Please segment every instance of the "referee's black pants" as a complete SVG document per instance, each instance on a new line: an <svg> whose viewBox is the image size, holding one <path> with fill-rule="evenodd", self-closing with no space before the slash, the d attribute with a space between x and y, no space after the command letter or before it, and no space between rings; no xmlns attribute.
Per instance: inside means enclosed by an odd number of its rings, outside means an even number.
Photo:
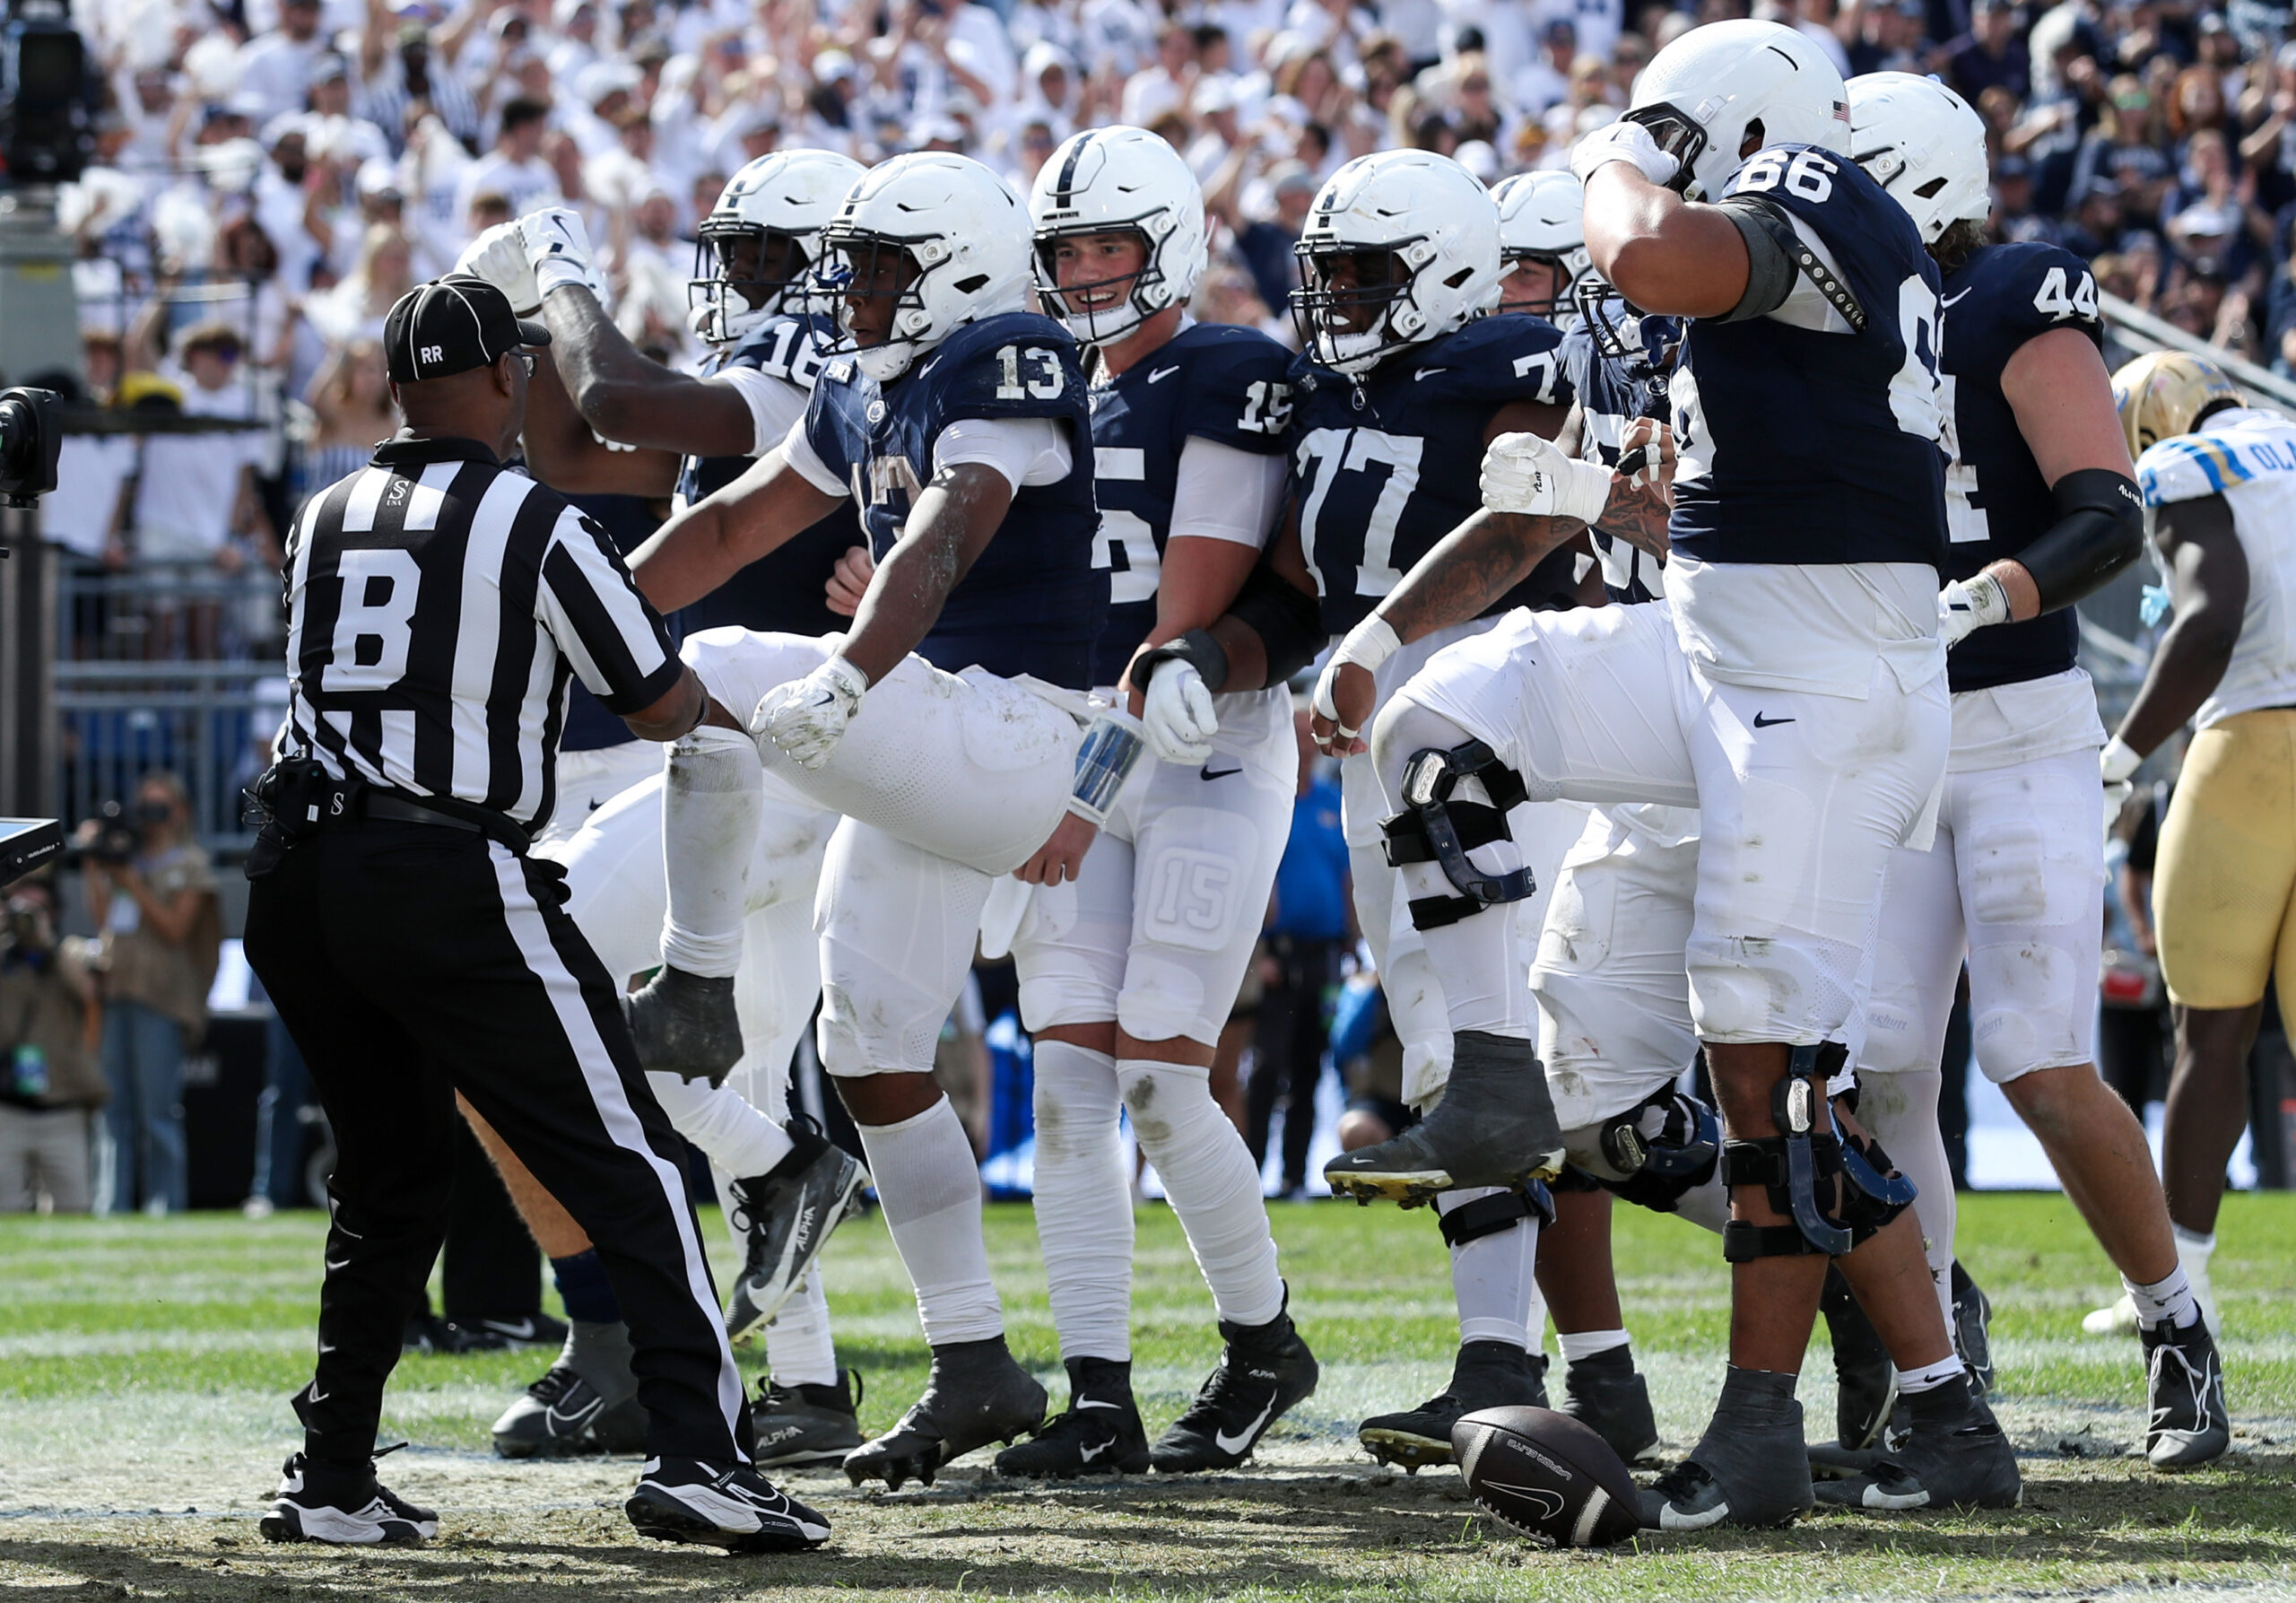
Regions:
<svg viewBox="0 0 2296 1603"><path fill-rule="evenodd" d="M314 1382L298 1399L312 1458L361 1462L372 1451L386 1381L400 1355L404 1321L419 1305L449 1215L458 1089L593 1240L632 1336L649 1455L693 1457L722 1465L748 1458L749 1420L680 1163L681 1146L639 1072L609 975L560 905L563 871L465 830L374 820L308 839L252 884L244 948L308 1062L337 1142Z"/></svg>

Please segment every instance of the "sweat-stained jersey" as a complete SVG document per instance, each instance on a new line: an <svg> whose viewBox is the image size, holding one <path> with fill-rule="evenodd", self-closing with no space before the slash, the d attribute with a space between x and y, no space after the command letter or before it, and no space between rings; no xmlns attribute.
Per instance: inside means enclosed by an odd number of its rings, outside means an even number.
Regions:
<svg viewBox="0 0 2296 1603"><path fill-rule="evenodd" d="M1073 466L1058 483L1018 490L996 535L947 597L938 620L918 650L927 661L952 672L975 664L1003 676L1028 674L1065 688L1085 689L1091 684L1092 651L1108 612L1109 572L1092 564L1098 529L1087 388L1073 337L1058 324L1035 314L1010 312L963 326L883 388L848 356L831 357L815 386L804 424L806 440L827 469L847 480L874 554L881 562L897 542L915 500L933 474L934 446L945 426L961 420L1044 417L1066 423Z"/></svg>
<svg viewBox="0 0 2296 1603"><path fill-rule="evenodd" d="M1291 495L1308 564L1317 579L1325 629L1336 635L1352 627L1440 540L1481 508L1479 480L1486 428L1496 411L1513 401L1565 405L1571 397L1559 360L1560 332L1542 318L1518 314L1486 318L1391 356L1357 383L1303 355L1293 360ZM1556 603L1571 591L1577 554L1562 549L1552 553L1484 614Z"/></svg>

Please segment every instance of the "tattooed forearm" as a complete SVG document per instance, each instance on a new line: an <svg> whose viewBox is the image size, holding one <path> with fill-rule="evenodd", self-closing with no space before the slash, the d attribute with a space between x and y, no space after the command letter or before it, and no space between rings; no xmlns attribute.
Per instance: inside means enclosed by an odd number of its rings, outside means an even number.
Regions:
<svg viewBox="0 0 2296 1603"><path fill-rule="evenodd" d="M1596 532L1619 538L1663 560L1670 550L1668 526L1673 506L1663 487L1656 484L1639 486L1614 479L1613 493L1602 517L1595 524Z"/></svg>
<svg viewBox="0 0 2296 1603"><path fill-rule="evenodd" d="M1478 511L1442 540L1406 575L1378 609L1406 644L1440 629L1475 618L1526 577L1547 553L1587 527L1578 519L1485 510Z"/></svg>

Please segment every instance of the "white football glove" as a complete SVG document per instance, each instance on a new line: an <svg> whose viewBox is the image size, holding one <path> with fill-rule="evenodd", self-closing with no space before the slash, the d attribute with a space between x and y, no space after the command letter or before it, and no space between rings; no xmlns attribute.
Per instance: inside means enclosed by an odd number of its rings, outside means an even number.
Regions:
<svg viewBox="0 0 2296 1603"><path fill-rule="evenodd" d="M1213 752L1208 741L1219 729L1213 697L1197 669L1187 661L1173 658L1159 662L1144 693L1143 720L1150 747L1161 760L1191 766L1208 762Z"/></svg>
<svg viewBox="0 0 2296 1603"><path fill-rule="evenodd" d="M1335 679L1342 666L1352 663L1373 674L1400 648L1400 639L1394 627L1376 611L1359 622L1332 651L1318 678L1311 696L1311 710L1334 725L1340 738L1352 740L1361 733L1359 728L1347 727L1340 719L1335 698Z"/></svg>
<svg viewBox="0 0 2296 1603"><path fill-rule="evenodd" d="M2126 802L2133 791L2133 776L2144 759L2116 735L2100 752L2100 777L2104 790L2106 824L2109 832L2122 806Z"/></svg>
<svg viewBox="0 0 2296 1603"><path fill-rule="evenodd" d="M516 220L490 226L473 240L455 264L454 272L482 277L504 293L517 316L531 317L539 308L543 296L527 257L525 239Z"/></svg>
<svg viewBox="0 0 2296 1603"><path fill-rule="evenodd" d="M569 283L591 287L596 281L586 227L579 214L565 207L549 207L517 220L527 259L542 295Z"/></svg>
<svg viewBox="0 0 2296 1603"><path fill-rule="evenodd" d="M1486 509L1507 513L1570 518L1590 525L1600 518L1609 501L1613 475L1607 466L1571 457L1552 441L1529 431L1500 435L1487 449L1481 473L1482 501Z"/></svg>
<svg viewBox="0 0 2296 1603"><path fill-rule="evenodd" d="M1996 578L1982 571L1970 579L1950 581L1937 597L1940 638L1949 649L1979 629L2011 621L2011 605L2005 588Z"/></svg>
<svg viewBox="0 0 2296 1603"><path fill-rule="evenodd" d="M1625 161L1636 167L1650 182L1663 186L1673 180L1681 167L1677 158L1660 149L1646 126L1622 118L1580 137L1572 152L1569 168L1583 185L1599 167L1613 161Z"/></svg>
<svg viewBox="0 0 2296 1603"><path fill-rule="evenodd" d="M870 685L866 675L845 658L833 655L804 678L776 687L761 700L750 720L750 731L769 763L778 750L811 771L824 767Z"/></svg>

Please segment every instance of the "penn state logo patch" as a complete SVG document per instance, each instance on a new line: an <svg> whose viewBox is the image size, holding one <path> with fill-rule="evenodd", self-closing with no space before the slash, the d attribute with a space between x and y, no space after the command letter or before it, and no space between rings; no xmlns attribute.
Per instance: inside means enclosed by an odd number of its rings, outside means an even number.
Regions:
<svg viewBox="0 0 2296 1603"><path fill-rule="evenodd" d="M866 421L873 425L882 422L888 409L883 399L871 401L866 409Z"/></svg>

